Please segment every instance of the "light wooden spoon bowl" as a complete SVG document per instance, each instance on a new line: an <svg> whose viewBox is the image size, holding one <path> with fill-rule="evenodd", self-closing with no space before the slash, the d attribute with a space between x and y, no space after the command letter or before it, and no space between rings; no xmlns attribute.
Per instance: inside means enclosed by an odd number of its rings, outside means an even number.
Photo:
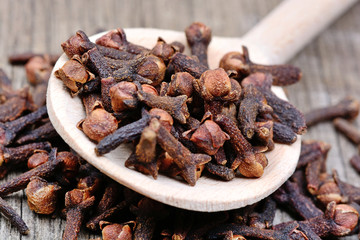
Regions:
<svg viewBox="0 0 360 240"><path fill-rule="evenodd" d="M80 98L71 96L61 81L52 74L49 81L47 96L47 103L49 116L55 128L63 139L82 157L101 171L118 182L142 194L158 201L181 208L200 211L222 211L242 207L256 202L268 196L284 183L294 171L300 154L301 136L293 145L286 145L276 144L275 149L266 154L270 164L265 168L263 176L257 179L236 178L228 182L205 177L201 177L193 188L181 180L159 175L157 180L125 167L124 163L131 152L131 147L125 143L113 151L100 157L94 153L95 144L88 139L75 125L86 116ZM249 49L251 59L255 62L267 64L282 63L289 59L319 32L352 4L354 0L341 1L341 5L338 0L327 0L316 2L315 8L312 0L300 1L292 0L284 2L250 32L241 39L213 37L208 53L210 68L217 68L221 56L230 51L241 51L241 46L246 45ZM155 29L125 29L129 41L150 48L155 44L158 37L162 37L166 42L179 41L186 44L185 36L183 32ZM64 53L56 63L53 72L61 67L68 59ZM274 87L273 91L280 97L286 99L282 88ZM105 33L101 33L91 37L92 42ZM317 20L317 25L311 24ZM306 18L302 15L306 12Z"/></svg>

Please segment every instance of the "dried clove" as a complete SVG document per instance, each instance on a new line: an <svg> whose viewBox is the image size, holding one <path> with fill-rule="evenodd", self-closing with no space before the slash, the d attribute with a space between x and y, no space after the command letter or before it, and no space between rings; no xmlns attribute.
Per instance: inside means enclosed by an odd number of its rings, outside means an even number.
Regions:
<svg viewBox="0 0 360 240"><path fill-rule="evenodd" d="M310 198L301 194L299 188L297 184L289 181L288 180L285 184L272 195L274 199L279 204L290 208L290 210L295 211L300 217L304 219L308 219L316 217L321 215L324 213L318 208L317 208Z"/></svg>
<svg viewBox="0 0 360 240"><path fill-rule="evenodd" d="M171 58L175 53L180 51L180 49L176 44L174 45L173 43L169 44L165 42L166 41L159 37L155 46L151 49L150 53L160 58L164 61L165 64L168 63Z"/></svg>
<svg viewBox="0 0 360 240"><path fill-rule="evenodd" d="M140 136L143 129L147 126L149 121L150 121L151 117L149 114L144 111L143 110L142 118L134 122L124 126L116 130L116 131L102 139L97 145L95 149L96 154L98 155L102 155L107 153L116 148L122 143L131 141L136 139Z"/></svg>
<svg viewBox="0 0 360 240"><path fill-rule="evenodd" d="M230 139L230 136L226 133L222 131L218 124L211 120L205 120L192 134L190 139L198 148L204 152L209 155L215 155L219 148L223 146L224 142ZM186 132L182 134L186 134Z"/></svg>
<svg viewBox="0 0 360 240"><path fill-rule="evenodd" d="M127 224L123 224L111 223L103 221L100 223L100 227L102 231L102 239L105 240L112 240L116 239L127 240L132 240L133 238L132 228Z"/></svg>
<svg viewBox="0 0 360 240"><path fill-rule="evenodd" d="M28 82L33 85L42 84L47 82L50 76L53 67L51 63L48 55L43 55L45 56L37 56L33 57L25 64L25 68Z"/></svg>
<svg viewBox="0 0 360 240"><path fill-rule="evenodd" d="M28 169L32 169L48 161L49 157L49 155L47 151L41 150L35 150L33 155L30 155L32 156L28 158L27 165Z"/></svg>
<svg viewBox="0 0 360 240"><path fill-rule="evenodd" d="M31 178L29 183L26 188L25 191L27 198L28 205L31 210L39 214L52 214L56 209L57 205L58 193L61 188L57 183L50 183L43 179L36 176Z"/></svg>
<svg viewBox="0 0 360 240"><path fill-rule="evenodd" d="M235 174L234 170L225 166L221 165L214 164L210 162L205 165L207 171L214 175L219 177L224 180L229 181L235 178Z"/></svg>
<svg viewBox="0 0 360 240"><path fill-rule="evenodd" d="M136 170L137 170L145 174L150 174L156 180L158 172L157 166L156 155L157 133L160 127L160 123L157 119L153 118L150 122L148 127L145 127L142 132L139 142L136 147L135 154L130 155L130 157L126 161L124 166L129 167L134 166Z"/></svg>
<svg viewBox="0 0 360 240"><path fill-rule="evenodd" d="M150 50L144 47L128 42L124 30L120 28L109 32L96 40L96 44L100 44L99 45L113 48L134 54L146 54L150 52Z"/></svg>
<svg viewBox="0 0 360 240"><path fill-rule="evenodd" d="M243 53L236 52L232 52L228 53L221 59L220 63L220 67L224 68L227 71L231 70L236 71L239 76L237 77L245 77L251 74L256 73L260 73L271 74L273 77L273 84L277 86L285 86L293 84L297 82L301 79L302 75L300 69L291 65L264 65L256 64L250 61L249 54L247 47L243 46L242 49Z"/></svg>
<svg viewBox="0 0 360 240"><path fill-rule="evenodd" d="M131 82L122 81L114 85L110 88L109 93L111 100L111 105L114 112L121 112L128 109L133 109L137 107L138 102L136 94L137 92L137 88L135 84Z"/></svg>
<svg viewBox="0 0 360 240"><path fill-rule="evenodd" d="M267 165L267 159L263 153L255 153L253 148L250 143L246 140L239 129L233 121L229 118L223 115L220 115L215 118L215 122L219 124L219 125L230 137L230 141L234 149L237 153L237 160L235 165L230 168L234 169L238 168L239 172L243 175L247 177L260 177L263 173L264 169Z"/></svg>
<svg viewBox="0 0 360 240"><path fill-rule="evenodd" d="M176 72L187 72L193 76L195 78L200 78L201 74L207 70L209 69L200 63L194 60L193 58L189 57L182 53L175 53L172 57L170 63L175 68Z"/></svg>
<svg viewBox="0 0 360 240"><path fill-rule="evenodd" d="M201 64L208 68L207 49L209 44L211 40L211 29L204 24L199 22L194 22L189 26L185 29L185 33L187 41L191 49L191 54L197 56Z"/></svg>
<svg viewBox="0 0 360 240"><path fill-rule="evenodd" d="M95 201L95 196L89 196L85 191L78 189L73 189L65 194L66 219L66 223L64 232L63 236L63 240L76 240L82 223L84 219L84 213L91 207L92 207Z"/></svg>
<svg viewBox="0 0 360 240"><path fill-rule="evenodd" d="M118 122L114 116L110 113L105 110L102 105L99 101L95 101L92 105L88 107L88 113L85 119L81 120L78 124L77 127L81 130L92 140L96 142L100 141L107 136L115 132L118 126ZM87 98L83 101L92 100Z"/></svg>
<svg viewBox="0 0 360 240"><path fill-rule="evenodd" d="M290 144L294 143L297 139L297 136L291 128L285 125L278 122L273 122L273 138L274 142L279 143L286 144Z"/></svg>
<svg viewBox="0 0 360 240"><path fill-rule="evenodd" d="M23 92L25 94L21 94L17 96L7 99L4 103L0 105L0 122L7 122L12 121L16 119L22 115L22 114L28 110L28 97L27 90Z"/></svg>
<svg viewBox="0 0 360 240"><path fill-rule="evenodd" d="M186 119L190 116L186 103L187 97L186 95L182 95L175 97L163 96L156 96L152 94L147 93L140 89L139 89L137 93L138 99L142 102L143 102L150 107L155 108L159 108L169 113L174 119L178 120L182 124L186 123Z"/></svg>
<svg viewBox="0 0 360 240"><path fill-rule="evenodd" d="M165 65L163 65L163 62L158 62L159 58L148 56L150 57L139 56L135 59L131 61L126 62L124 66L114 71L112 75L116 81L131 81L138 82L144 84L158 84L158 82L154 82L150 79L145 77L149 77L157 81L163 78L163 70L165 75Z"/></svg>
<svg viewBox="0 0 360 240"><path fill-rule="evenodd" d="M107 64L105 58L99 51L96 47L95 47L85 52L81 57L81 62L83 62L90 71L101 78L106 78L111 76L111 69Z"/></svg>
<svg viewBox="0 0 360 240"><path fill-rule="evenodd" d="M94 216L86 223L86 227L91 230L96 231L99 227L100 222L108 219L122 211L124 211L130 204L134 203L137 198L137 195L133 194L132 195L132 196L120 202L114 206Z"/></svg>
<svg viewBox="0 0 360 240"><path fill-rule="evenodd" d="M289 225L280 230L261 229L259 228L236 224L232 223L233 224L229 224L221 225L210 231L207 235L207 239L218 239L223 236L229 232L231 232L235 235L238 235L246 237L258 239L277 240L290 240L289 234L299 225L297 224Z"/></svg>
<svg viewBox="0 0 360 240"><path fill-rule="evenodd" d="M95 78L94 74L93 74L87 70L83 64L83 62L78 55L75 55L62 66L61 68L54 72L55 76L60 79L62 80L65 85L65 86L69 88L73 94L77 94L82 88L82 87L85 83L94 79Z"/></svg>
<svg viewBox="0 0 360 240"><path fill-rule="evenodd" d="M255 121L259 114L266 114L272 112L272 108L268 105L266 100L264 96L252 85L247 85L249 86L244 87L242 92L243 98L239 105L239 109L237 118L239 122L240 127L243 134L247 139L251 139L255 133Z"/></svg>
<svg viewBox="0 0 360 240"><path fill-rule="evenodd" d="M174 161L181 171L181 175L191 186L195 185L197 177L196 176L196 168L201 165L205 164L211 160L210 156L203 154L194 154L192 153L171 135L164 127L160 126L158 131L157 140L159 144L174 160Z"/></svg>
<svg viewBox="0 0 360 240"><path fill-rule="evenodd" d="M351 97L346 97L336 104L331 106L315 109L305 114L306 124L309 127L314 125L320 122L331 120L338 117L348 119L350 120L356 117L359 113L360 107L360 102L355 99Z"/></svg>
<svg viewBox="0 0 360 240"><path fill-rule="evenodd" d="M9 206L7 202L0 197L0 213L1 213L10 221L12 225L16 227L22 235L26 235L29 234L29 229L26 224L23 220L20 215L18 215L14 209Z"/></svg>
<svg viewBox="0 0 360 240"><path fill-rule="evenodd" d="M20 145L26 143L31 142L44 141L49 140L57 136L58 136L56 131L51 122L49 121L46 122L46 123L35 129L27 132L21 135L16 139L15 143Z"/></svg>
<svg viewBox="0 0 360 240"><path fill-rule="evenodd" d="M336 129L343 134L351 141L355 144L359 145L360 143L360 131L348 121L344 119L340 118L337 118L333 120L333 123Z"/></svg>
<svg viewBox="0 0 360 240"><path fill-rule="evenodd" d="M158 117L160 124L164 127L165 127L170 133L174 122L173 119L169 113L161 109L157 108L152 108L149 112L150 115L154 117Z"/></svg>
<svg viewBox="0 0 360 240"><path fill-rule="evenodd" d="M37 110L24 116L12 121L4 123L0 123L0 144L4 144L4 146L5 146L9 145L21 130L22 130L29 125L34 123L40 120L43 116L47 114L47 110L45 105Z"/></svg>
<svg viewBox="0 0 360 240"><path fill-rule="evenodd" d="M269 229L272 227L273 221L275 217L276 205L276 203L270 196L262 201L262 203L258 204L259 206L255 207L258 208L260 207L260 211L256 211L250 214L249 217L249 224L251 227L255 227L263 229Z"/></svg>
<svg viewBox="0 0 360 240"><path fill-rule="evenodd" d="M309 163L313 161L319 160L320 158L325 159L326 159L328 151L330 150L331 146L325 142L312 140L303 140L301 146L301 150L300 155L297 166L297 169L301 168L305 166Z"/></svg>
<svg viewBox="0 0 360 240"><path fill-rule="evenodd" d="M63 160L56 157L56 149L52 149L51 153L50 154L49 161L30 170L20 175L8 182L1 184L0 185L0 196L2 197L10 194L17 191L24 189L30 181L31 177L37 176L45 178L54 173L55 170L59 167Z"/></svg>
<svg viewBox="0 0 360 240"><path fill-rule="evenodd" d="M352 166L356 171L360 173L360 156L358 155L354 155L350 160L350 162Z"/></svg>
<svg viewBox="0 0 360 240"><path fill-rule="evenodd" d="M192 96L193 92L193 85L194 77L189 74L190 73L184 72L180 72L173 75L172 75L167 92L168 97L169 96L174 96L185 95L189 98Z"/></svg>
<svg viewBox="0 0 360 240"><path fill-rule="evenodd" d="M23 165L34 152L38 150L43 150L50 151L51 149L51 144L48 142L37 142L39 143L33 142L35 143L31 143L24 145L20 146L11 148L0 146L0 167L2 164L11 165Z"/></svg>
<svg viewBox="0 0 360 240"><path fill-rule="evenodd" d="M52 54L42 54L30 52L25 52L23 53L13 54L8 57L8 60L10 64L15 65L22 65L26 64L29 60L35 57L44 57L48 58L51 65L55 65L56 61L59 59L60 55Z"/></svg>
<svg viewBox="0 0 360 240"><path fill-rule="evenodd" d="M279 98L271 91L271 86L273 81L271 75L262 73L254 73L242 80L241 85L242 87L246 87L248 85L253 84L264 96L267 101L268 105L272 107L273 111L272 115L275 121L279 122L291 128L295 133L300 134L304 133L306 130L306 126L304 117L302 113L298 110L290 103Z"/></svg>

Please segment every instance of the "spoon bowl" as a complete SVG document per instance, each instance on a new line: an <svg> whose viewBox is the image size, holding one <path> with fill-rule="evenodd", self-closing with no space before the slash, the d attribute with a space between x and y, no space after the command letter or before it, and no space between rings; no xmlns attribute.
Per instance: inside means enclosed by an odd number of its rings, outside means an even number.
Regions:
<svg viewBox="0 0 360 240"><path fill-rule="evenodd" d="M268 196L284 183L292 174L296 167L300 152L301 139L299 135L297 141L291 145L275 144L275 149L266 154L269 163L264 172L263 176L257 179L250 179L238 177L228 182L214 179L203 176L197 181L195 186L191 187L181 179L175 179L159 174L157 181L151 177L125 167L124 163L132 151L130 144L123 144L113 151L103 156L97 156L94 151L95 145L75 126L81 119L85 118L85 110L79 97L71 97L63 82L54 76L54 71L58 70L68 59L64 53L57 62L49 80L47 96L47 104L49 117L55 128L62 138L82 157L105 174L129 188L153 199L173 206L190 210L213 212L227 210L242 207L256 202ZM289 0L284 2L278 7L265 19L241 39L237 38L229 38L213 37L208 50L208 55L210 68L217 68L221 56L230 51L241 51L241 45L248 46L253 61L266 64L273 63L282 63L287 61L313 37L355 2L354 0L341 1L329 0L317 2L318 6L314 8L314 2L310 0L300 1ZM178 41L186 44L185 34L181 32L157 29L140 29L125 29L127 39L131 42L150 48L155 45L158 37L162 37L167 42ZM269 29L275 29L274 23L280 25L280 30L264 39L262 34L266 34ZM273 86L273 91L281 98L286 99L283 89ZM100 33L89 38L94 41L105 33ZM287 22L278 17L289 17ZM303 12L307 12L306 20L303 16ZM318 22L317 26L312 22Z"/></svg>
<svg viewBox="0 0 360 240"><path fill-rule="evenodd" d="M274 150L266 154L270 164L265 168L263 176L257 179L249 179L237 177L229 182L214 179L203 176L199 179L194 187L189 186L186 182L161 175L155 180L151 177L125 167L124 163L132 151L130 144L124 144L113 151L100 157L95 154L94 149L96 145L87 138L84 133L76 127L77 122L85 117L85 110L79 97L71 97L63 83L52 74L49 82L47 102L50 119L58 132L67 143L81 156L105 174L122 184L144 195L164 203L183 208L201 211L216 211L237 208L256 202L272 193L276 189L292 174L296 166L300 151L300 135L293 145L276 144ZM186 43L184 33L166 30L150 29L125 29L129 41L151 48L160 36L167 42L178 41ZM215 47L222 45L221 38L214 38L209 50L210 67L216 67L218 60L218 56L222 56L229 50ZM59 69L68 59L64 53L56 63L53 71ZM281 88L273 88L279 97L286 98ZM101 33L89 38L93 41L106 33ZM221 44L216 44L219 39ZM241 46L240 41L236 46ZM141 38L135 38L140 34Z"/></svg>

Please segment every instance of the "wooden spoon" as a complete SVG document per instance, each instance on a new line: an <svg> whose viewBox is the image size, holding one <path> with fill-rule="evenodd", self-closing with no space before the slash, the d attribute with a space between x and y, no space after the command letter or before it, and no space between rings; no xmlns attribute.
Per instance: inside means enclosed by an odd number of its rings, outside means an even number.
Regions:
<svg viewBox="0 0 360 240"><path fill-rule="evenodd" d="M78 97L72 98L62 82L52 74L48 86L47 102L49 117L57 131L68 144L79 154L102 172L122 184L146 196L164 203L185 209L201 211L222 211L242 207L260 200L268 196L284 183L292 174L296 166L300 152L301 136L292 146L277 144L275 149L267 154L269 162L262 177L258 179L247 179L238 177L228 182L202 177L197 181L196 186L192 187L180 180L160 175L157 180L125 167L124 162L131 153L129 145L123 144L115 150L101 157L96 156L94 151L95 145L75 125L86 116L82 103ZM284 63L292 57L307 43L316 35L353 4L356 0L323 0L319 1L307 0L289 0L283 2L260 23L242 38L233 38L213 37L208 53L210 68L217 68L221 56L230 51L241 51L241 45L248 46L252 61L257 63L270 64ZM179 41L186 44L185 36L183 32L155 29L125 29L129 41L151 48L160 36L168 42ZM54 71L58 69L67 61L67 57L63 54L56 63ZM285 95L281 88L273 87L277 95L285 99ZM91 37L92 42L105 33L101 33Z"/></svg>

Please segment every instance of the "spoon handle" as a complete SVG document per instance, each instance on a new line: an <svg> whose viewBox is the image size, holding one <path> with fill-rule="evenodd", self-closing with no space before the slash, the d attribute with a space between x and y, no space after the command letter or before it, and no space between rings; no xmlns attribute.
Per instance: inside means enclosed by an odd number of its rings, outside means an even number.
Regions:
<svg viewBox="0 0 360 240"><path fill-rule="evenodd" d="M322 0L318 1L310 0L286 0L281 3L260 22L243 37L244 44L250 48L251 58L255 61L260 61L264 64L279 64L284 63L291 59L300 50L324 29L330 25L332 21L336 19L358 1L356 0Z"/></svg>

